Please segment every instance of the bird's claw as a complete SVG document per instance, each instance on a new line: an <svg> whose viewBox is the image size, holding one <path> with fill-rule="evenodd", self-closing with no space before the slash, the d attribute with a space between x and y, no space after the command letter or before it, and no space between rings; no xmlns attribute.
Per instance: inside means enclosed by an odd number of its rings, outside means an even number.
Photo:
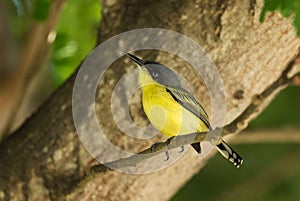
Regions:
<svg viewBox="0 0 300 201"><path fill-rule="evenodd" d="M153 153L158 144L161 144L163 142L158 142L154 143L151 147L151 153Z"/></svg>
<svg viewBox="0 0 300 201"><path fill-rule="evenodd" d="M167 151L165 153L166 157L165 161L168 161L170 157L169 156L169 152L168 151L170 147L169 148L170 142L172 138L170 138L166 140L168 141L166 142L167 146ZM158 144L161 144L163 142L158 142L154 143L151 147L151 152L153 153ZM182 152L184 149L185 148L182 148Z"/></svg>
<svg viewBox="0 0 300 201"><path fill-rule="evenodd" d="M184 150L184 146L181 146L181 150L177 153L181 153L184 152L185 148Z"/></svg>
<svg viewBox="0 0 300 201"><path fill-rule="evenodd" d="M168 150L164 153L166 154L166 158L165 161L168 161L169 159L169 154Z"/></svg>

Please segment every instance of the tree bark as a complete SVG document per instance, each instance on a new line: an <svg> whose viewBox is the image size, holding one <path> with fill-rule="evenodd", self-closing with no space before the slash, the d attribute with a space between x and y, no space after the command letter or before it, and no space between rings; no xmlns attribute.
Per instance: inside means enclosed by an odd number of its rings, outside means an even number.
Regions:
<svg viewBox="0 0 300 201"><path fill-rule="evenodd" d="M100 42L125 31L138 28L151 27L170 29L181 33L193 39L201 45L214 61L223 79L226 93L226 123L230 122L239 115L250 104L252 96L260 93L278 78L288 63L297 53L300 44L290 20L284 18L278 13L269 14L263 23L258 22L263 2L259 0L235 0L225 1L221 0L169 1L133 1L107 0L102 2L103 16L99 38ZM83 185L74 188L83 177L86 171L90 166L93 159L82 145L76 133L73 121L71 104L72 92L75 76L74 74L61 88L57 90L43 106L17 131L13 135L3 142L0 148L2 159L0 166L0 200L149 200L169 200L181 186L205 165L206 160L199 160L197 155L190 150L178 161L173 165L155 173L139 175L133 175L110 171L96 176ZM96 111L99 118L105 118L107 123L103 126L106 133L110 133L109 139L115 144L132 152L137 152L151 145L154 140L144 141L139 144L128 138L120 138L122 134L113 123L110 108L111 93L114 85L126 71L126 68L115 67L125 64L120 62L109 69L100 83L96 97ZM167 60L165 53L155 53L154 56L159 56L160 62L172 67L183 74L195 90L195 94L201 94L201 103L209 110L209 95L204 93L205 87L199 79L191 69L183 71L177 58ZM146 121L141 112L141 107L138 101L133 101L137 109L131 109L131 114L135 121ZM248 119L246 124L266 106L271 98ZM241 92L241 96L237 96L237 92Z"/></svg>

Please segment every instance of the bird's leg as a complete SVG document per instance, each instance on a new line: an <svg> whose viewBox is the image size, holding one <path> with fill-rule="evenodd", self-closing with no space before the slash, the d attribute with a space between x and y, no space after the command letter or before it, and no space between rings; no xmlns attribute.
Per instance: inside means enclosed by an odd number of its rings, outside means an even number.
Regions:
<svg viewBox="0 0 300 201"><path fill-rule="evenodd" d="M154 143L151 147L151 152L155 152L154 151L157 146L158 145L162 143L163 142L158 142ZM166 156L166 157L165 161L169 160L169 155L168 151L169 147L168 148L169 144L169 139L167 142L167 151L165 152Z"/></svg>
<svg viewBox="0 0 300 201"><path fill-rule="evenodd" d="M167 146L167 151L164 153L166 154L166 158L165 161L169 160L169 154L168 150L171 148L169 146L171 141L174 137L175 136L168 138L166 142Z"/></svg>
<svg viewBox="0 0 300 201"><path fill-rule="evenodd" d="M165 153L166 157L165 161L168 161L169 159L169 154L168 149Z"/></svg>
<svg viewBox="0 0 300 201"><path fill-rule="evenodd" d="M169 138L168 138L166 142L167 148L167 150L165 152L166 157L165 161L168 161L169 159L169 154L168 150L170 149L169 144L170 146L170 141L171 141L173 137ZM160 144L163 142L158 142L154 143L151 147L151 152L155 152L154 151L158 144ZM183 147L182 145L181 150L180 152L184 151L184 145Z"/></svg>
<svg viewBox="0 0 300 201"><path fill-rule="evenodd" d="M181 153L184 152L185 148L184 150L184 146L181 146L181 150L177 153Z"/></svg>

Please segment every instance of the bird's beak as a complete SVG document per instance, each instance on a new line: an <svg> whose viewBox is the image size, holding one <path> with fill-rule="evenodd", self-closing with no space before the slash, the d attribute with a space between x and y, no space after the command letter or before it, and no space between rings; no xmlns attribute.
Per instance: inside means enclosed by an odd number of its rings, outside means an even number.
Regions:
<svg viewBox="0 0 300 201"><path fill-rule="evenodd" d="M140 66L143 66L144 65L144 61L135 56L131 54L127 53L127 56L136 63Z"/></svg>

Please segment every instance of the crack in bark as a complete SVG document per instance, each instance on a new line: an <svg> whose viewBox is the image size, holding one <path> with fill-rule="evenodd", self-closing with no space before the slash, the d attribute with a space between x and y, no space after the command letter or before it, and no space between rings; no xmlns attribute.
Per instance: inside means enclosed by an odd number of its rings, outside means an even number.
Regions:
<svg viewBox="0 0 300 201"><path fill-rule="evenodd" d="M249 0L249 7L248 12L250 24L252 26L254 23L255 9L255 8L257 1L255 0Z"/></svg>
<svg viewBox="0 0 300 201"><path fill-rule="evenodd" d="M249 7L248 12L250 17L251 16L252 18L252 20L255 14L255 7L257 2L255 1L257 0L249 0Z"/></svg>
<svg viewBox="0 0 300 201"><path fill-rule="evenodd" d="M217 7L217 10L219 10L215 13L217 13L216 22L216 26L215 33L218 38L220 38L222 30L222 17L227 7L227 5L228 1L224 0L218 0L217 5L216 3Z"/></svg>

